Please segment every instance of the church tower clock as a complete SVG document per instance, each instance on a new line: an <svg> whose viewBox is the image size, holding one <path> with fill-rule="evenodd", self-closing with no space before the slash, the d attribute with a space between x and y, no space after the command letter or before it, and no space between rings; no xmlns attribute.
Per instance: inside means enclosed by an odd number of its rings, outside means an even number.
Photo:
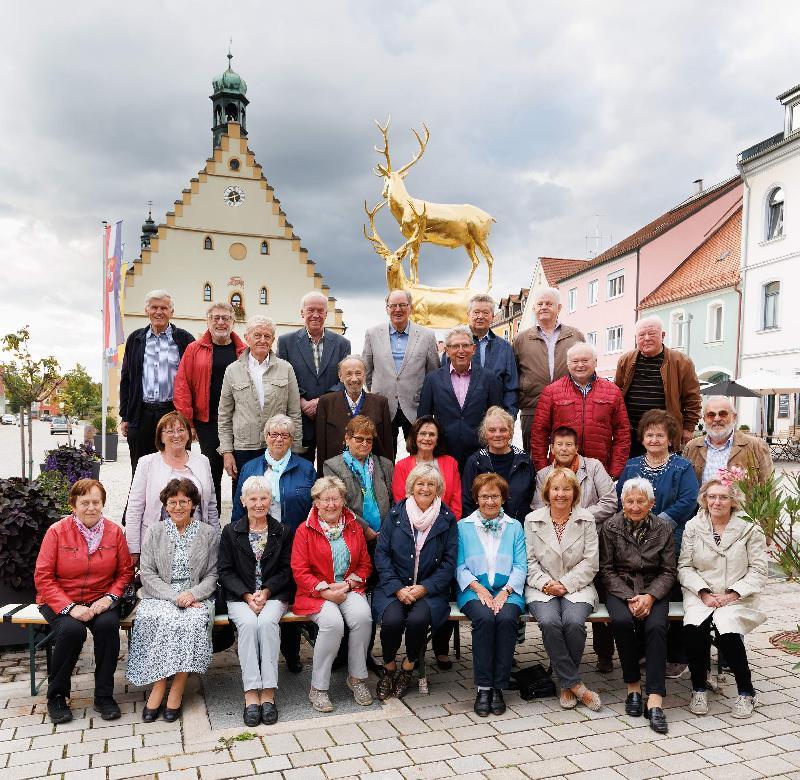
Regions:
<svg viewBox="0 0 800 780"><path fill-rule="evenodd" d="M219 147L221 136L227 129L228 122L238 122L240 126L240 136L247 137L246 120L246 108L249 102L245 95L247 91L247 83L231 67L232 55L229 49L228 56L228 68L221 74L212 80L213 93L210 97L213 105L213 148Z"/></svg>

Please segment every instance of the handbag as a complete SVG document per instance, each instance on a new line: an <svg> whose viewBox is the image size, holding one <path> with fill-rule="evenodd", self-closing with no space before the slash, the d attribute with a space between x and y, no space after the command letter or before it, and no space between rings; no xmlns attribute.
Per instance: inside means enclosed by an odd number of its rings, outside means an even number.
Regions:
<svg viewBox="0 0 800 780"><path fill-rule="evenodd" d="M540 698L556 696L556 686L548 671L542 665L537 663L532 666L512 672L512 676L518 686L521 698L525 701Z"/></svg>
<svg viewBox="0 0 800 780"><path fill-rule="evenodd" d="M126 586L119 600L120 608L120 618L125 619L132 614L138 602L137 592L141 584L137 575L135 579Z"/></svg>

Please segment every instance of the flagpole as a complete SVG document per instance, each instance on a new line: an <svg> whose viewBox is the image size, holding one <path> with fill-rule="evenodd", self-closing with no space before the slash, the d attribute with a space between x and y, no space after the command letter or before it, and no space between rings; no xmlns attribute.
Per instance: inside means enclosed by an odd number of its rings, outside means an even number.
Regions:
<svg viewBox="0 0 800 780"><path fill-rule="evenodd" d="M102 315L101 340L102 344L101 365L102 378L101 405L101 464L105 462L106 452L106 428L108 381L108 371L105 340L105 334L107 310L106 271L107 260L106 253L106 233L107 221L103 219L101 234L101 274Z"/></svg>

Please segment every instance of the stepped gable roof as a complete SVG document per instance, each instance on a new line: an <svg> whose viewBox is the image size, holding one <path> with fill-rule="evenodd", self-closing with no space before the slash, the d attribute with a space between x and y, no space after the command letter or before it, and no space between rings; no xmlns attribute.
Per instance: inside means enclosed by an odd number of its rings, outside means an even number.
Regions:
<svg viewBox="0 0 800 780"><path fill-rule="evenodd" d="M720 225L707 238L658 288L644 298L639 305L639 309L650 308L732 286L740 281L740 258L742 209L741 201L735 211Z"/></svg>
<svg viewBox="0 0 800 780"><path fill-rule="evenodd" d="M544 274L549 285L553 287L562 279L579 272L584 269L589 261L581 259L573 259L549 257L540 257L539 260Z"/></svg>
<svg viewBox="0 0 800 780"><path fill-rule="evenodd" d="M580 270L585 270L602 264L640 248L695 213L701 210L710 203L729 192L741 184L741 176L736 175L697 194L684 201L638 230L584 265ZM573 275L579 271L572 271L569 276Z"/></svg>

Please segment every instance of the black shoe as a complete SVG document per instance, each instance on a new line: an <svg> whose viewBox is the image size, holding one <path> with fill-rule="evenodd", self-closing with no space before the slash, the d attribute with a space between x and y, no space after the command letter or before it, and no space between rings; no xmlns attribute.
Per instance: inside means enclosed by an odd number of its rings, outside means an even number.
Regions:
<svg viewBox="0 0 800 780"><path fill-rule="evenodd" d="M278 711L274 702L263 702L261 705L261 722L266 725L271 725L277 722L278 718Z"/></svg>
<svg viewBox="0 0 800 780"><path fill-rule="evenodd" d="M491 712L495 715L503 715L506 711L506 704L504 700L502 689L493 689L491 699Z"/></svg>
<svg viewBox="0 0 800 780"><path fill-rule="evenodd" d="M436 664L439 670L446 671L450 671L453 667L453 663L448 656L447 660L440 660L437 655L436 660Z"/></svg>
<svg viewBox="0 0 800 780"><path fill-rule="evenodd" d="M146 705L142 711L142 721L146 723L151 723L156 721L162 713L162 708L160 704L157 708L150 709Z"/></svg>
<svg viewBox="0 0 800 780"><path fill-rule="evenodd" d="M645 706L644 711L644 716L649 721L651 729L657 733L662 734L668 733L668 726L666 717L661 707L654 707L649 709Z"/></svg>
<svg viewBox="0 0 800 780"><path fill-rule="evenodd" d="M643 701L641 693L637 693L628 693L625 704L625 714L634 717L640 717L643 713Z"/></svg>
<svg viewBox="0 0 800 780"><path fill-rule="evenodd" d="M477 691L474 706L474 712L480 717L488 717L491 711L492 690L488 689L481 689Z"/></svg>
<svg viewBox="0 0 800 780"><path fill-rule="evenodd" d="M394 689L396 670L386 670L384 666L384 672L377 684L376 693L378 700L383 701L393 696L394 696Z"/></svg>
<svg viewBox="0 0 800 780"><path fill-rule="evenodd" d="M285 658L286 664L288 669L290 673L294 674L298 674L303 671L304 666L298 655L293 657Z"/></svg>
<svg viewBox="0 0 800 780"><path fill-rule="evenodd" d="M598 656L598 659L595 667L595 671L603 674L607 674L612 672L614 668L612 658L610 657L602 657Z"/></svg>
<svg viewBox="0 0 800 780"><path fill-rule="evenodd" d="M249 727L253 727L258 726L261 722L261 704L245 705L243 716L244 724Z"/></svg>
<svg viewBox="0 0 800 780"><path fill-rule="evenodd" d="M410 686L412 678L413 670L407 670L401 667L398 671L394 679L394 696L397 698L402 699Z"/></svg>
<svg viewBox="0 0 800 780"><path fill-rule="evenodd" d="M181 714L181 707L179 707L174 709L173 708L165 707L163 711L163 717L164 721L169 722L174 722L180 718Z"/></svg>
<svg viewBox="0 0 800 780"><path fill-rule="evenodd" d="M100 714L102 719L108 721L117 719L121 717L121 712L119 707L115 700L111 697L106 697L99 699L95 699L93 709Z"/></svg>
<svg viewBox="0 0 800 780"><path fill-rule="evenodd" d="M54 724L60 724L72 721L73 715L63 695L57 695L47 700L47 708L49 717Z"/></svg>

